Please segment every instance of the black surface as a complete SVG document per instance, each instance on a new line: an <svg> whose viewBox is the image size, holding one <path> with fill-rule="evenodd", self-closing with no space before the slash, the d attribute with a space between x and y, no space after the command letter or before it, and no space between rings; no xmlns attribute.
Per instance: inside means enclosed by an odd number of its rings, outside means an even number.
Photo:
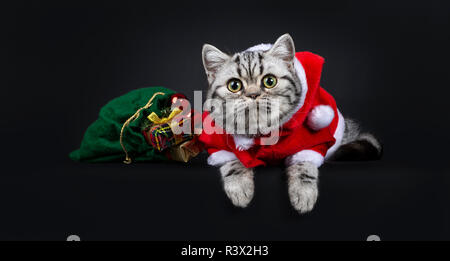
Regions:
<svg viewBox="0 0 450 261"><path fill-rule="evenodd" d="M1 157L3 161L0 179L0 239L28 240L32 239L63 240L70 234L77 234L84 240L114 239L165 240L243 240L313 240L336 239L364 240L368 235L377 234L384 240L427 240L450 239L450 206L448 154L448 53L450 24L449 7L444 1L402 2L376 1L372 3L331 1L318 3L286 2L281 1L185 3L147 3L143 5L105 3L88 5L35 1L2 8L2 21L5 26L2 54L4 64L2 80ZM161 85L183 92L192 99L194 90L206 90L206 80L201 63L201 47L205 41L227 51L237 51L262 42L271 42L287 31L293 36L298 51L309 50L326 58L321 84L334 96L343 114L357 119L384 141L384 159L376 162L328 164L321 168L320 196L314 212L300 217L290 206L282 167L257 168L255 199L246 210L234 208L224 194L217 171L205 164L206 154L189 164L83 164L71 162L67 156L70 151L78 147L85 129L97 116L99 110L108 100L139 87Z"/></svg>

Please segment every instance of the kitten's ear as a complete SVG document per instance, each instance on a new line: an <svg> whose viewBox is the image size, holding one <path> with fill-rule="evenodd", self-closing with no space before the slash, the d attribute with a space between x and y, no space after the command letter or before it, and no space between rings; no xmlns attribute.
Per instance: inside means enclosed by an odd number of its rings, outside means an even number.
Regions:
<svg viewBox="0 0 450 261"><path fill-rule="evenodd" d="M202 58L204 67L206 72L208 76L209 77L217 71L230 57L212 45L206 44L203 46L202 53Z"/></svg>
<svg viewBox="0 0 450 261"><path fill-rule="evenodd" d="M291 62L294 59L295 55L295 47L294 42L292 38L289 34L285 34L281 36L280 36L269 51L268 51L271 55L279 58L287 62Z"/></svg>

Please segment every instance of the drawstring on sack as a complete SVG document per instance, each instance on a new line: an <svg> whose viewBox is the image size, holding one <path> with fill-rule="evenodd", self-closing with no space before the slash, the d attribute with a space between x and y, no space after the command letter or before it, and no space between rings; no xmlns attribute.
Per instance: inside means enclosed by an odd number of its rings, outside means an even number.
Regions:
<svg viewBox="0 0 450 261"><path fill-rule="evenodd" d="M145 109L149 108L152 104L152 102L157 95L165 95L165 93L161 92L156 92L150 99L145 106L142 107L137 110L131 117L126 120L121 129L120 136L120 143L123 150L125 154L125 159L123 162L126 164L130 164L132 161L133 160L129 157L128 152L125 147L123 143L123 134L125 127L127 127L131 122L135 120L140 116L140 112Z"/></svg>

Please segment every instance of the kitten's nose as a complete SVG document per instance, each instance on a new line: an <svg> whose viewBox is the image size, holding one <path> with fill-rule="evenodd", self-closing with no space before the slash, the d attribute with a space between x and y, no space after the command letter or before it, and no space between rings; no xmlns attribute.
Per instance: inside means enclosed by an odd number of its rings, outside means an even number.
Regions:
<svg viewBox="0 0 450 261"><path fill-rule="evenodd" d="M249 98L255 99L260 96L260 93L252 92L254 93L250 93L246 94L247 97L251 97Z"/></svg>

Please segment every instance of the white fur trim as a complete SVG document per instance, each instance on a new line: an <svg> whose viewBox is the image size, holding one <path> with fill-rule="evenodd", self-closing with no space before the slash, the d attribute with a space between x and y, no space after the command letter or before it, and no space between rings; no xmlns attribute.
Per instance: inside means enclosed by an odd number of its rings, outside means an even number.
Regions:
<svg viewBox="0 0 450 261"><path fill-rule="evenodd" d="M328 105L320 105L316 106L309 112L307 120L307 124L311 129L316 131L324 128L330 125L334 118L334 110Z"/></svg>
<svg viewBox="0 0 450 261"><path fill-rule="evenodd" d="M338 124L336 129L334 135L333 135L336 141L334 145L328 149L325 159L328 159L338 148L341 145L344 134L345 128L345 120L339 110L338 111Z"/></svg>
<svg viewBox="0 0 450 261"><path fill-rule="evenodd" d="M320 167L324 162L324 157L319 153L315 151L311 150L303 150L301 151L296 153L292 155L287 157L285 161L286 165L289 166L299 163L306 162L310 162L316 166L316 167Z"/></svg>
<svg viewBox="0 0 450 261"><path fill-rule="evenodd" d="M297 106L295 110L296 112L303 106L306 96L308 90L308 86L305 72L303 67L299 60L296 58L295 57L294 63L294 67L299 78L301 83L302 90L301 97Z"/></svg>
<svg viewBox="0 0 450 261"><path fill-rule="evenodd" d="M207 163L212 166L220 166L227 162L234 160L238 159L237 158L234 153L228 151L222 150L220 150L210 155L207 160Z"/></svg>
<svg viewBox="0 0 450 261"><path fill-rule="evenodd" d="M258 44L260 45L256 45L251 47L246 50L247 51L251 52L258 51L265 51L269 50L272 46L272 44Z"/></svg>
<svg viewBox="0 0 450 261"><path fill-rule="evenodd" d="M236 146L236 149L240 151L248 150L250 148L254 145L254 139L252 138L247 137L243 135L233 135L234 142Z"/></svg>

